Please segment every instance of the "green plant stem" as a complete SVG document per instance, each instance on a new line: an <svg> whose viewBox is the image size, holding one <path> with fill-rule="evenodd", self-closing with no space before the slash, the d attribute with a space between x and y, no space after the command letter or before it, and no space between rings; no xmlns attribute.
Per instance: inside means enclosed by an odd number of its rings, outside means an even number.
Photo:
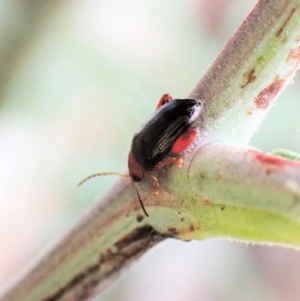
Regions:
<svg viewBox="0 0 300 301"><path fill-rule="evenodd" d="M166 237L173 237L184 240L201 239L212 237L221 237L253 242L300 247L300 163L291 161L273 156L269 156L257 151L221 143L209 143L199 148L190 162L183 167L183 171L177 167L171 167L170 178L162 181L159 198L151 195L151 182L142 196L150 217L144 216L128 180L122 178L117 184L118 190L112 190L88 213L81 220L66 237L59 241L54 248L34 264L32 269L22 277L13 288L1 301L15 300L34 301L72 300L76 296L77 300L83 300L92 293L98 292L121 270L151 247Z"/></svg>
<svg viewBox="0 0 300 301"><path fill-rule="evenodd" d="M225 237L260 243L275 244L284 244L300 248L300 163L277 157L266 155L258 151L234 146L212 143L200 148L193 159L189 174L191 189L195 194L194 203L199 212L197 216L205 216L203 220L201 218L198 223L202 237ZM201 214L202 207L198 203L207 205L207 210Z"/></svg>
<svg viewBox="0 0 300 301"><path fill-rule="evenodd" d="M233 36L220 54L189 96L204 100L204 110L198 125L209 139L214 138L223 142L247 144L254 133L258 128L276 97L291 80L299 66L300 60L300 25L299 0L271 0L258 1L256 6Z"/></svg>
<svg viewBox="0 0 300 301"><path fill-rule="evenodd" d="M299 247L299 186L299 163L265 155L255 151L230 145L231 142L245 144L260 124L273 100L292 77L299 66L300 38L300 0L261 0L238 30L191 95L201 99L203 103L203 110L197 124L202 131L194 146L185 153L183 169L171 167L156 172L161 184L159 196L153 197L151 183L145 180L138 187L150 217L147 218L143 215L129 180L123 179L117 182L113 189L94 206L64 238L57 243L28 269L2 297L0 301L32 301L83 300L97 293L117 275L119 271L165 237L176 237L184 240L214 237L221 237L253 242L280 244ZM215 143L216 139L227 144Z"/></svg>

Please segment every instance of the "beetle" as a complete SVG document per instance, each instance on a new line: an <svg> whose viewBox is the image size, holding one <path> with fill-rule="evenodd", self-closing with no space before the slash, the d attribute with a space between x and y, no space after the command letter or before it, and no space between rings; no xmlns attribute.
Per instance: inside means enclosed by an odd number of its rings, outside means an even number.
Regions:
<svg viewBox="0 0 300 301"><path fill-rule="evenodd" d="M199 115L201 110L201 102L195 98L174 99L168 94L164 94L161 98L157 106L155 111L133 136L131 147L128 157L128 166L129 174L123 174L112 172L94 174L87 177L78 184L79 185L91 178L96 176L109 175L118 175L131 178L133 187L136 191L141 207L145 215L149 216L144 206L135 184L141 181L146 177L152 181L154 185L153 193L157 195L159 192L159 183L157 178L149 173L150 172L161 168L172 163L182 166L182 159L178 158L178 154L187 148L193 141L199 132L196 128L192 126L194 122Z"/></svg>

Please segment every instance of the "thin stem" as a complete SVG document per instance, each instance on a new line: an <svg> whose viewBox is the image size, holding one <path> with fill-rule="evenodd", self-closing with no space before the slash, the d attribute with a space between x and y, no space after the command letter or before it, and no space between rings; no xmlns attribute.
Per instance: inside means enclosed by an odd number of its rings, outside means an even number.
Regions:
<svg viewBox="0 0 300 301"><path fill-rule="evenodd" d="M201 136L197 138L197 149L196 154L191 150L185 155L182 169L175 166L152 172L160 181L160 194L153 197L151 181L147 178L137 185L150 218L145 218L136 199L136 194L126 179L120 179L109 193L99 200L95 205L64 238L56 244L17 280L8 292L2 297L1 301L32 301L83 300L95 294L111 281L118 272L165 237L174 237L186 240L213 237L227 237L255 242L264 242L299 247L300 215L299 202L300 188L299 163L293 162L232 145L215 143L214 139L226 142L247 143L265 115L270 104L292 77L299 66L300 32L300 0L261 0L239 29L209 70L191 94L191 97L200 98L204 104L203 113L198 120Z"/></svg>

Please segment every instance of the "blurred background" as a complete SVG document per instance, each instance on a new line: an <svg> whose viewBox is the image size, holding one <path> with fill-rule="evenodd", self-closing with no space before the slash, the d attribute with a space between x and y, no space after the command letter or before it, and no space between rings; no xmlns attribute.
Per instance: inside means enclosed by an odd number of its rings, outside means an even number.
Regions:
<svg viewBox="0 0 300 301"><path fill-rule="evenodd" d="M80 188L75 187L79 180L92 173L102 171L125 171L127 164L127 157L133 133L154 109L161 95L168 92L177 97L185 97L200 79L235 30L254 6L257 1L215 0L160 1L156 0L80 0L76 1L0 0L0 241L0 289L14 275L42 250L69 228L78 218L116 179L107 177L91 181ZM185 243L170 239L154 247L95 300L102 301L125 300L171 300L175 301L192 300L230 301L235 300L300 300L300 253L291 249L250 245L218 239ZM293 83L287 87L272 107L261 128L252 141L253 146L267 152L280 146L300 153L300 105L299 101L300 83L299 73Z"/></svg>

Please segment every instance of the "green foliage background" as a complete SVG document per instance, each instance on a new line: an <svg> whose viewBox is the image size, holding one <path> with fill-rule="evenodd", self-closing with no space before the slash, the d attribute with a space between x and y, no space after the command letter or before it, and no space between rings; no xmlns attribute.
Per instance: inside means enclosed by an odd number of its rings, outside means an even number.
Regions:
<svg viewBox="0 0 300 301"><path fill-rule="evenodd" d="M1 166L0 207L0 287L33 257L67 229L98 196L105 192L114 179L108 177L90 181L80 189L76 188L77 182L87 175L99 171L125 171L132 134L154 109L162 93L168 92L177 97L184 97L189 93L256 2L231 0L225 1L145 1L132 0L72 1L0 0L0 142ZM297 251L275 247L247 246L226 241L212 240L187 244L170 240L161 244L143 258L139 264L108 289L97 300L182 300L299 300L300 257ZM275 148L286 148L300 153L300 106L299 99L300 81L298 76L276 101L262 127L252 140L253 146L267 152Z"/></svg>

